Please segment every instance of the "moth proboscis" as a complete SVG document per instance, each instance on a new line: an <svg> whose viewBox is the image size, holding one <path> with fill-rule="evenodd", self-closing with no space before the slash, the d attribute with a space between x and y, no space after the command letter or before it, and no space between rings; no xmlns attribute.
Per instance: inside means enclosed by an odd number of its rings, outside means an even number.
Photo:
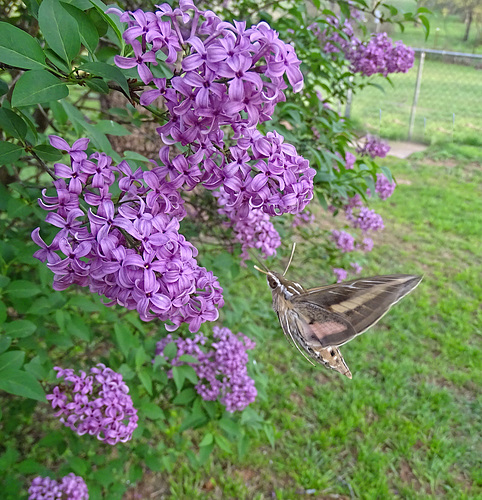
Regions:
<svg viewBox="0 0 482 500"><path fill-rule="evenodd" d="M309 362L314 365L312 359L352 379L352 375L340 351L340 347L373 326L388 312L391 307L418 286L422 279L420 275L401 274L374 276L310 289L306 289L300 284L285 278L296 248L294 243L290 259L283 274L261 269L254 265L257 270L267 275L267 281L272 291L273 305L284 333L290 344L294 345Z"/></svg>

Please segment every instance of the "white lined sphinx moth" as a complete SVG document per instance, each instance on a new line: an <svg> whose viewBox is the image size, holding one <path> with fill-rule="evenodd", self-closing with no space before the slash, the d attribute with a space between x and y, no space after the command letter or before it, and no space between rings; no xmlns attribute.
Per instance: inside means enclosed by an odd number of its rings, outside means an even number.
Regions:
<svg viewBox="0 0 482 500"><path fill-rule="evenodd" d="M294 249L284 275L254 266L257 270L267 275L267 282L272 290L273 307L277 314L283 331L289 342L293 344L310 363L314 364L311 359L337 371L351 379L352 375L338 348L366 331L383 317L391 307L414 289L422 281L422 276L405 274L388 275L360 278L342 283L307 289L298 283L288 280L284 277L290 264Z"/></svg>

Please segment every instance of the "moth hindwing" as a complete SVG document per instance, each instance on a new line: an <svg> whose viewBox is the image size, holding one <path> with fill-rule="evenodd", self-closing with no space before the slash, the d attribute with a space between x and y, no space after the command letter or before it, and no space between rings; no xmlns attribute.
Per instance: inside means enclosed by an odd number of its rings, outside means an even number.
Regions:
<svg viewBox="0 0 482 500"><path fill-rule="evenodd" d="M351 373L343 358L339 347L343 345L364 332L380 320L392 306L413 290L422 281L422 276L402 274L377 276L357 279L342 283L309 289L305 289L301 284L286 279L283 274L255 268L267 275L267 282L272 290L273 307L277 314L283 331L289 342L295 346L305 358L311 362L310 358L351 378Z"/></svg>

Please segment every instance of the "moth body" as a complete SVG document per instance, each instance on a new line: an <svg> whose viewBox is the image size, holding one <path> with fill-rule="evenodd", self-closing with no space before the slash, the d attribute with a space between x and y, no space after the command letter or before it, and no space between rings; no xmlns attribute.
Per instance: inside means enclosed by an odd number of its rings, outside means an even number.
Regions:
<svg viewBox="0 0 482 500"><path fill-rule="evenodd" d="M267 271L267 282L272 290L273 307L277 314L283 331L289 342L295 346L306 359L312 363L312 359L352 379L352 375L344 360L339 347L365 331L381 319L395 303L413 290L420 282L423 277L412 275L390 275L356 279L348 282L310 289L306 289L298 283L288 280L279 273Z"/></svg>

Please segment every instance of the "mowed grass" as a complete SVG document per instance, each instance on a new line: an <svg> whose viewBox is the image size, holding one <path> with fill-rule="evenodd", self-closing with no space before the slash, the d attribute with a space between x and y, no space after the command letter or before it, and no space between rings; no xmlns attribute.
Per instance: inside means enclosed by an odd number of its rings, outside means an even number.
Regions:
<svg viewBox="0 0 482 500"><path fill-rule="evenodd" d="M482 72L473 65L469 66L450 64L435 60L427 53L424 64L413 133L413 139L429 143L455 142L482 146ZM417 75L418 58L413 68L406 74L395 74L390 77L393 83L393 88L384 78L378 78L374 81L384 89L372 86L366 87L353 97L351 117L359 131L380 135L390 139L407 139L409 129L410 115Z"/></svg>
<svg viewBox="0 0 482 500"><path fill-rule="evenodd" d="M158 498L281 499L306 498L329 499L388 499L473 499L482 497L482 481L480 463L482 357L480 349L481 319L476 310L482 296L480 278L482 270L480 249L482 201L480 190L480 163L475 162L476 149L465 148L456 160L440 160L440 149L421 155L415 160L387 160L400 184L391 199L373 205L385 218L386 230L379 237L363 274L424 273L424 279L420 286L400 303L374 328L341 349L353 373L353 381L320 366L312 367L285 340L274 313L270 308L271 295L263 277L248 269L234 280L227 289L225 311L244 333L256 336L258 345L254 353L256 364L267 376L267 384L253 408L272 421L276 427L274 448L262 437L242 460L216 452L206 469L193 471L186 461L168 476L151 476L140 490L147 492L157 491ZM303 247L300 243L289 276L310 286L324 281L317 262L303 260ZM282 269L282 263L279 259L273 266Z"/></svg>

